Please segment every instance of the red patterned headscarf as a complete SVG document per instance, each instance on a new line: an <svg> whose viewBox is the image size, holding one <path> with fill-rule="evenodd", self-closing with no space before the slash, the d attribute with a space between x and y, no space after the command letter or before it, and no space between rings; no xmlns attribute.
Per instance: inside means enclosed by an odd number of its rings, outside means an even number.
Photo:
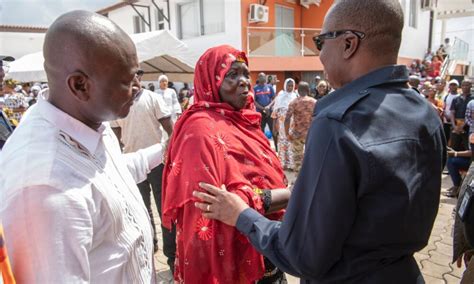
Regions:
<svg viewBox="0 0 474 284"><path fill-rule="evenodd" d="M251 283L263 277L264 270L263 257L257 252L243 235L234 228L220 222L203 218L201 211L195 208L192 192L199 189L198 182L204 182L218 186L225 184L228 191L236 193L254 209L264 214L262 201L258 193L259 189L286 188L286 183L280 162L260 128L261 115L255 111L251 95L244 109L238 110L220 100L219 89L226 74L234 61L248 62L245 54L229 46L219 46L208 50L198 60L195 71L195 104L183 114L177 122L169 145L163 176L163 185L162 202L163 214L162 219L164 226L170 228L172 223L176 223L177 233L177 256L175 266L175 278L178 282L195 283ZM283 211L269 217L275 219L281 218Z"/></svg>

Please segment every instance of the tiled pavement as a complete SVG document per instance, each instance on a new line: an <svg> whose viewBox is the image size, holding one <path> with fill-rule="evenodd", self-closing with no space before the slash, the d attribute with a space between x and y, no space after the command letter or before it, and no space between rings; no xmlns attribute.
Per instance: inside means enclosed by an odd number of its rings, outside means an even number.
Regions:
<svg viewBox="0 0 474 284"><path fill-rule="evenodd" d="M463 269L457 268L456 264L451 264L452 254L452 230L454 222L453 217L453 209L457 200L441 196L438 214L427 246L419 252L414 255L424 276L425 280L427 284L450 283L459 283ZM158 283L173 283L171 274L166 264L167 263L161 249L155 256L155 264L157 275ZM442 191L444 191L452 185L448 175L443 175ZM298 279L288 275L288 282L292 284L299 283ZM294 175L287 173L290 182L294 180ZM159 243L162 244L161 231L158 233L159 239ZM155 207L155 216L157 216L157 212ZM157 223L158 228L161 227Z"/></svg>

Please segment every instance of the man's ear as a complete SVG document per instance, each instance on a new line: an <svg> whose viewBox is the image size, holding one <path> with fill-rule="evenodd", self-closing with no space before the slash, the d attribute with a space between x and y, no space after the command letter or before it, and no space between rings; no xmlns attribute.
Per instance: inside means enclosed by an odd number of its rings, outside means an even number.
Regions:
<svg viewBox="0 0 474 284"><path fill-rule="evenodd" d="M80 71L76 71L70 74L69 74L66 80L67 80L67 84L71 92L78 100L85 101L89 100L90 96L90 82L88 77L84 72Z"/></svg>
<svg viewBox="0 0 474 284"><path fill-rule="evenodd" d="M345 58L343 59L349 59L354 55L357 50L359 46L360 41L358 37L356 35L352 34L348 34L344 36L344 44L345 44L343 57Z"/></svg>

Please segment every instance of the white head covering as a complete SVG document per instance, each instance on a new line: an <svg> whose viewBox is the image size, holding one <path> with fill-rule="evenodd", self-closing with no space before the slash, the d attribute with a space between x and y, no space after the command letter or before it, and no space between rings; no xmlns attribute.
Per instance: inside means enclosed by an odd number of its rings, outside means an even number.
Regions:
<svg viewBox="0 0 474 284"><path fill-rule="evenodd" d="M158 78L158 82L160 82L164 79L167 81L169 81L167 76L163 74L164 75L160 75Z"/></svg>
<svg viewBox="0 0 474 284"><path fill-rule="evenodd" d="M293 79L289 78L285 80L283 90L280 91L275 100L274 110L277 110L281 108L288 108L289 105L291 101L297 97L297 95L295 91L296 85L295 87L295 82ZM287 85L289 82L293 82L293 84L294 88L292 92L287 92L286 89L287 89Z"/></svg>

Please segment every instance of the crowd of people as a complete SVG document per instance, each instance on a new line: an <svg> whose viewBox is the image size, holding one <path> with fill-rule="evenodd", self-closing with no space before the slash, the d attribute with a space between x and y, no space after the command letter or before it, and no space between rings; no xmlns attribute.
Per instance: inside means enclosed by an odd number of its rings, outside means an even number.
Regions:
<svg viewBox="0 0 474 284"><path fill-rule="evenodd" d="M197 61L193 88L186 86L176 93L165 74L159 77L157 89L152 82L144 89L135 46L129 36L108 18L87 11L73 11L60 16L47 30L43 51L48 82L47 96L37 99L6 142L0 154L0 188L2 195L0 237L0 270L21 283L155 283L154 253L161 248L177 283L286 283L284 272L297 276L305 283L423 283L423 277L413 255L427 245L438 209L442 172L446 162L451 175L457 159L468 153L455 145L466 145L474 108L470 101L471 81L464 80L458 95L458 81L449 81L447 94L442 80L422 84L409 74L408 67L397 64L403 25L403 11L398 0L341 0L335 2L326 15L321 33L313 38L328 79L315 78L314 88L307 82L286 78L283 89L277 92L274 79L261 73L253 88L246 53L227 45L209 48ZM151 194L156 203L162 223L163 244L158 244ZM472 209L460 206L462 224L473 224ZM469 253L464 251L456 256L472 268L474 262ZM284 170L298 171L298 179L290 186ZM266 128L272 132L274 148L265 133Z"/></svg>
<svg viewBox="0 0 474 284"><path fill-rule="evenodd" d="M430 47L428 48L423 58L424 59L416 59L410 64L409 69L410 75L418 77L421 82L430 81L438 77L442 76L441 69L445 60L449 55L451 51L450 39L446 38L444 44L441 44L436 53L432 52Z"/></svg>

